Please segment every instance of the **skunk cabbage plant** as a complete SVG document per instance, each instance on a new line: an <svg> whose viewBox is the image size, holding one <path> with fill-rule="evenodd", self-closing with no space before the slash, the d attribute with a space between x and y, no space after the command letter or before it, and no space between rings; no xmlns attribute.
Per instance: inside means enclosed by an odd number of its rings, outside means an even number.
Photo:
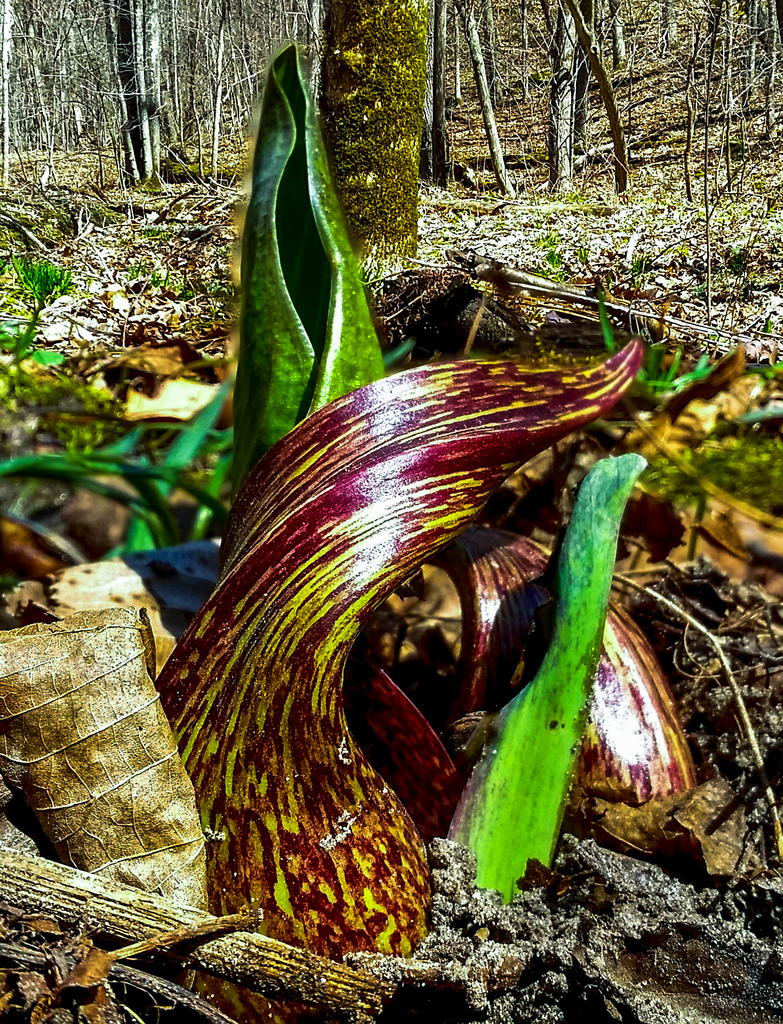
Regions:
<svg viewBox="0 0 783 1024"><path fill-rule="evenodd" d="M491 493L515 467L614 405L639 368L641 347L635 342L603 364L582 369L524 371L508 362L432 364L369 384L314 412L274 446L249 475L231 511L224 546L224 570L218 586L178 644L159 680L161 695L196 790L208 842L208 878L213 910L226 913L248 903L263 908L266 933L338 958L348 950L371 949L404 954L426 933L429 901L428 875L422 841L398 799L369 765L345 725L341 689L345 663L355 639L374 608L421 564L474 519Z"/></svg>
<svg viewBox="0 0 783 1024"><path fill-rule="evenodd" d="M652 798L664 797L693 788L697 783L695 767L674 706L674 701L666 678L651 647L638 627L623 609L610 607L602 652L596 672L594 697L577 767L575 783L587 795L638 805Z"/></svg>
<svg viewBox="0 0 783 1024"><path fill-rule="evenodd" d="M477 883L497 890L510 901L530 859L551 863L583 734L603 637L619 526L626 501L645 462L639 455L627 455L598 462L583 481L554 567L552 595L554 605L551 638L535 678L500 711L492 725L483 756L472 773L455 814L449 835L473 850L477 858Z"/></svg>
<svg viewBox="0 0 783 1024"><path fill-rule="evenodd" d="M236 489L264 452L307 414L348 391L383 376L383 362L358 263L330 175L327 153L297 49L289 44L272 61L265 86L252 171L252 190L244 224L241 275L240 353L234 399L235 444L233 474Z"/></svg>
<svg viewBox="0 0 783 1024"><path fill-rule="evenodd" d="M696 786L695 767L674 706L674 701L666 678L648 641L623 608L610 602L588 718L574 781L584 794L637 805L653 797L664 797ZM524 669L525 648L537 610L550 599L542 581L548 569L549 553L529 538L503 529L476 526L468 528L438 556L438 562L450 575L458 589L462 607L461 675L451 719L482 709L497 710L511 699Z"/></svg>

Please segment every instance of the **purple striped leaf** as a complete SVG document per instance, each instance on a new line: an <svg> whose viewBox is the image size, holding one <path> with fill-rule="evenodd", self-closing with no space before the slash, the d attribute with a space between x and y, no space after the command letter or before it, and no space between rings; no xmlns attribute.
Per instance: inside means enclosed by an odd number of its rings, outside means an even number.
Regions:
<svg viewBox="0 0 783 1024"><path fill-rule="evenodd" d="M160 677L161 694L194 784L208 836L208 874L213 910L227 912L249 903L264 908L264 929L271 935L336 957L353 948L405 954L427 931L429 896L428 872L422 842L401 804L361 754L345 724L341 690L344 667L353 642L376 606L423 562L474 519L493 490L521 463L611 407L638 371L642 347L636 341L602 365L582 369L522 371L508 362L432 364L370 384L319 409L276 444L250 474L232 509L225 544L225 567L218 587L180 641Z"/></svg>
<svg viewBox="0 0 783 1024"><path fill-rule="evenodd" d="M627 613L617 605L610 604L586 728L574 781L584 792L610 800L639 804L654 796L660 798L696 785L694 764L676 712L668 682L649 643ZM510 701L535 608L547 599L545 591L533 581L547 569L548 553L532 540L509 531L475 526L464 531L437 559L450 575L459 591L463 610L462 681L455 705L455 718L476 710L499 707Z"/></svg>

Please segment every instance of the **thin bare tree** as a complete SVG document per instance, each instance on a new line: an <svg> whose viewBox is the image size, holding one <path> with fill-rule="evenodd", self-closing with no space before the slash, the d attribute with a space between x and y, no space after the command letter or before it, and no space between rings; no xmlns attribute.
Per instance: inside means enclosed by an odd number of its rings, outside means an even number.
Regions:
<svg viewBox="0 0 783 1024"><path fill-rule="evenodd" d="M456 0L457 8L463 21L467 43L473 66L479 100L490 152L490 157L495 177L502 190L513 199L516 193L507 170L498 132L488 84L481 43L473 6L473 0Z"/></svg>

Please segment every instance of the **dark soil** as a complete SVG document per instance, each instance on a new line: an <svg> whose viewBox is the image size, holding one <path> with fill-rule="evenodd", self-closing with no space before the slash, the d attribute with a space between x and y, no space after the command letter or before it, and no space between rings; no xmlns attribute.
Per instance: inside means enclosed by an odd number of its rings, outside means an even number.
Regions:
<svg viewBox="0 0 783 1024"><path fill-rule="evenodd" d="M536 865L511 905L504 905L497 893L476 889L473 855L452 841L434 839L430 849L434 893L432 931L409 963L381 958L354 958L386 978L402 982L399 994L380 1019L543 1024L577 1024L586 1013L590 1021L632 1024L753 1024L783 1020L783 882L779 874L769 814L727 679L719 672L709 642L650 594L635 594L632 612L657 648L675 694L701 785L728 794L723 806L708 809L699 837L676 825L674 813L661 802L664 840L656 845L650 834L630 827L630 839L612 835L607 812L583 800L570 826L627 850L623 853L566 833L552 872ZM780 770L782 692L780 682L780 606L757 587L737 585L705 558L684 567L671 567L649 590L669 597L720 638L755 731L766 772L775 782ZM728 862L710 860L709 845L722 831L731 851ZM639 856L626 855L633 843L648 841L650 848Z"/></svg>
<svg viewBox="0 0 783 1024"><path fill-rule="evenodd" d="M455 843L435 839L430 848L434 887L433 930L416 953L412 966L421 970L419 977L402 962L384 961L383 976L404 981L400 996L380 1018L385 1021L406 1020L521 1022L532 1024L572 1024L586 1015L593 1024L616 1021L661 1024L724 1022L751 1024L783 1020L783 961L779 939L783 915L783 885L778 877L697 888L671 877L661 867L603 849L592 840L580 841L567 835L549 882L520 893L511 905L503 905L497 893L475 889L473 855Z"/></svg>

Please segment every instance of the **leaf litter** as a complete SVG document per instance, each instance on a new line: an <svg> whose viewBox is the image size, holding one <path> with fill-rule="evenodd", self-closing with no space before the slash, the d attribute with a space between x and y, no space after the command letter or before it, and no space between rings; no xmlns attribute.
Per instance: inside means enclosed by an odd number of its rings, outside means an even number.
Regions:
<svg viewBox="0 0 783 1024"><path fill-rule="evenodd" d="M756 886L740 879L722 888L702 874L696 887L627 858L568 840L555 874L518 898L529 920L516 934L529 947L499 968L494 942L513 933L493 924L502 913L492 895L474 892L468 880L456 898L453 876L466 875L464 855L441 844L432 850L438 910L431 944L418 955L447 963L445 974L431 976L434 1003L449 1020L443 993L452 991L456 1019L561 1021L564 1011L595 1010L598 1019L685 1020L694 1012L707 1012L692 990L692 979L678 974L674 997L663 984L665 971L701 943L730 978L723 986L723 1009L745 1020L776 1020L778 969L764 946L750 941L774 932L781 919L779 886L769 877ZM420 257L442 267L446 247L472 248L527 270L590 285L599 278L617 298L658 309L668 301L671 312L698 322L704 319L702 227L694 211L672 204L661 183L650 201L618 206L588 184L574 201L503 204L477 197L425 189ZM149 237L152 249L172 255L171 267L139 263L127 276L110 271L112 235L92 228L81 253L90 253L88 276L102 264L99 286L84 303L60 302L46 328L50 341L94 366L92 348L116 343L127 352L141 343L153 349L201 313L176 293L186 235ZM661 650L674 650L672 669L691 741L704 757L701 773L717 794L727 777L736 802L749 802L746 822L737 829L740 845L757 844L764 817L726 691L692 655L709 660L682 625L638 611ZM783 322L780 300L752 270L771 280L782 265L775 244L779 218L751 201L746 209L714 219L720 274L713 324L768 333L770 345L750 355L772 359ZM709 583L687 584L684 591L707 591L709 606L735 656L751 660L770 676L765 685L750 673L747 694L765 754L774 767L779 759L779 687L775 670L779 637L779 606L708 571ZM448 642L416 636L414 646L437 674L459 651L451 627ZM143 254L145 225L131 218L123 232ZM742 414L775 401L775 386L745 404ZM500 513L512 519L526 508L517 493ZM208 327L201 350L223 355ZM733 977L745 980L751 1001L739 1002ZM224 221L218 230L224 256L233 233ZM197 227L203 212L196 201L185 213ZM607 966L613 949L622 968L616 977ZM711 591L720 592L726 605L716 613ZM528 489L528 500L546 481L546 473ZM661 937L660 921L667 921L675 938ZM663 951L659 957L642 955L645 944ZM688 340L675 334L669 340L670 350ZM750 950L760 967L754 971L744 953ZM155 227L159 217L143 211L147 224ZM672 914L654 919L666 901ZM548 315L548 306L537 306L534 318ZM713 541L717 533L696 524ZM705 986L721 987L711 974ZM731 262L739 248L746 260ZM675 817L662 818L665 831ZM437 614L428 623L437 631ZM765 986L764 968L772 981Z"/></svg>
<svg viewBox="0 0 783 1024"><path fill-rule="evenodd" d="M6 785L23 793L62 862L199 907L206 904L204 839L195 805L194 789L182 766L177 747L154 686L155 664L154 641L145 613L123 609L84 612L57 623L38 624L0 633L0 765Z"/></svg>

